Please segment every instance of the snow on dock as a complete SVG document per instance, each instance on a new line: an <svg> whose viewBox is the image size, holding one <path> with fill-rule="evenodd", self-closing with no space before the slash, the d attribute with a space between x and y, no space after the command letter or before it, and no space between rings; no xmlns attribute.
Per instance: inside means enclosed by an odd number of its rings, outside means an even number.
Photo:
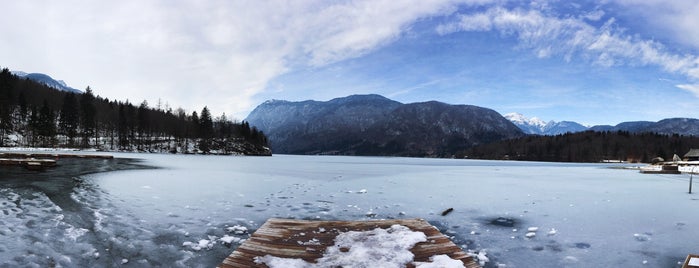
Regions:
<svg viewBox="0 0 699 268"><path fill-rule="evenodd" d="M350 265L360 267L460 267L473 268L480 267L474 259L463 251L437 229L422 219L381 220L367 221L313 221L271 218L219 265L220 268L246 267L338 267Z"/></svg>
<svg viewBox="0 0 699 268"><path fill-rule="evenodd" d="M699 267L699 255L689 254L691 255L688 255L684 263L683 264L682 268L688 268Z"/></svg>

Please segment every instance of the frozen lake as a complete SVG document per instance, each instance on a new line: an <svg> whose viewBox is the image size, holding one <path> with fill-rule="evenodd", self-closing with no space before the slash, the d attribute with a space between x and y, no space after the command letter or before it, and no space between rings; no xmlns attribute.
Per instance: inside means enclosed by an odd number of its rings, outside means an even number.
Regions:
<svg viewBox="0 0 699 268"><path fill-rule="evenodd" d="M678 267L688 253L699 253L699 194L687 194L689 175L646 175L633 170L613 169L609 164L573 164L437 159L321 156L296 156L248 157L134 154L113 154L123 158L139 158L143 161L97 160L85 162L61 162L62 167L42 173L28 172L18 168L0 168L0 267L28 266L47 267L125 266L130 267L153 266L212 267L220 263L248 234L233 226L247 227L251 232L271 217L334 220L354 220L400 218L425 218L466 250L485 251L490 260L485 267ZM529 227L539 227L531 239L526 237ZM440 215L447 207L455 210L446 216ZM143 169L143 165L159 168Z"/></svg>

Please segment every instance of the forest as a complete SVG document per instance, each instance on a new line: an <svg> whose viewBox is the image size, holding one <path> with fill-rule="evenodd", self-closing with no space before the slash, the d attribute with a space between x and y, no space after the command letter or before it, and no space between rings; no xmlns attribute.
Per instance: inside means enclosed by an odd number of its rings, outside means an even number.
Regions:
<svg viewBox="0 0 699 268"><path fill-rule="evenodd" d="M266 155L271 154L266 136L260 131L245 122L235 122L227 118L225 114L214 118L206 106L199 113L195 112L188 113L182 108L173 109L160 103L152 108L145 100L136 106L128 101L111 100L95 95L89 86L82 95L57 90L31 80L17 77L5 68L0 73L0 147L13 147L76 148L115 151L123 151L219 154L239 154Z"/></svg>
<svg viewBox="0 0 699 268"><path fill-rule="evenodd" d="M479 159L502 159L532 161L571 162L598 162L609 160L649 163L656 157L661 157L666 160L671 160L675 154L681 157L692 148L699 148L699 137L694 136L670 135L651 133L632 133L625 131L605 132L585 131L587 132L570 133L553 136L542 136L532 135L510 140L505 140L473 147L463 152L458 156Z"/></svg>

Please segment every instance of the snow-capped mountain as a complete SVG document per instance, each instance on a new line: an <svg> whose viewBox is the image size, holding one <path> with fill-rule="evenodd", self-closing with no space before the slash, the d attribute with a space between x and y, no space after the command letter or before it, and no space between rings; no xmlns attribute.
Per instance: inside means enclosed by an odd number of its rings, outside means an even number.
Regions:
<svg viewBox="0 0 699 268"><path fill-rule="evenodd" d="M563 121L559 122L551 121L547 122L535 117L529 118L519 113L509 113L504 115L504 117L511 121L523 131L528 134L545 135L556 135L571 132L571 133L584 131L589 128L578 123L570 121Z"/></svg>
<svg viewBox="0 0 699 268"><path fill-rule="evenodd" d="M504 117L512 122L524 132L527 134L542 134L544 128L547 124L546 122L536 117L528 118L523 115L519 113L509 113L504 115Z"/></svg>
<svg viewBox="0 0 699 268"><path fill-rule="evenodd" d="M52 88L63 91L77 93L79 94L84 92L68 86L64 81L60 80L56 80L48 75L40 73L28 73L21 71L12 71L12 74L16 75L16 76L24 78L29 79L36 82L41 83Z"/></svg>
<svg viewBox="0 0 699 268"><path fill-rule="evenodd" d="M559 121L561 122L550 121L544 128L543 135L556 135L560 134L580 132L588 130L589 128L580 124L576 122L570 121Z"/></svg>

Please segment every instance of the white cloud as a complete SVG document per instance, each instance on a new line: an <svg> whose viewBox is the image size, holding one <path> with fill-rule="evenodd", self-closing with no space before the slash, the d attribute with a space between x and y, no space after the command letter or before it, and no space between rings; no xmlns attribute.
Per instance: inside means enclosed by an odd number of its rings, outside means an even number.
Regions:
<svg viewBox="0 0 699 268"><path fill-rule="evenodd" d="M91 85L101 96L139 103L143 98L154 104L159 97L173 105L199 110L206 104L215 113L225 112L240 119L254 106L253 97L264 90L270 80L297 66L321 66L365 54L392 42L408 31L413 23L421 19L455 12L457 4L489 2L491 0L446 0L406 1L384 0L328 1L317 0L297 1L231 1L223 0L201 1L140 1L136 0L88 2L73 0L59 1L40 1L11 1L3 4L3 15L0 19L0 54L1 64L9 68L35 72L44 72L80 88Z"/></svg>
<svg viewBox="0 0 699 268"><path fill-rule="evenodd" d="M583 16L584 18L589 20L592 21L598 21L602 19L602 18L605 14L605 12L601 10L594 10L596 11L590 12L588 13Z"/></svg>
<svg viewBox="0 0 699 268"><path fill-rule="evenodd" d="M697 1L677 0L618 0L611 2L619 5L628 12L640 15L642 20L648 21L650 25L664 31L670 32L675 40L693 48L699 50L699 20L699 5Z"/></svg>
<svg viewBox="0 0 699 268"><path fill-rule="evenodd" d="M615 19L610 19L602 26L598 28L587 23L582 18L560 17L545 14L537 10L509 9L498 7L493 7L483 12L461 14L458 21L438 26L435 30L442 35L458 31L487 31L492 29L507 35L515 36L519 41L521 47L532 50L539 57L548 57L561 54L565 60L584 59L603 66L630 65L653 65L661 68L668 72L684 75L691 81L699 81L699 56L689 54L679 55L667 50L663 45L655 41L642 39L637 36L631 36L625 33L623 29L617 29ZM680 88L689 90L686 84Z"/></svg>
<svg viewBox="0 0 699 268"><path fill-rule="evenodd" d="M693 94L699 98L699 84L679 84L681 85L677 85L677 87L688 91Z"/></svg>

